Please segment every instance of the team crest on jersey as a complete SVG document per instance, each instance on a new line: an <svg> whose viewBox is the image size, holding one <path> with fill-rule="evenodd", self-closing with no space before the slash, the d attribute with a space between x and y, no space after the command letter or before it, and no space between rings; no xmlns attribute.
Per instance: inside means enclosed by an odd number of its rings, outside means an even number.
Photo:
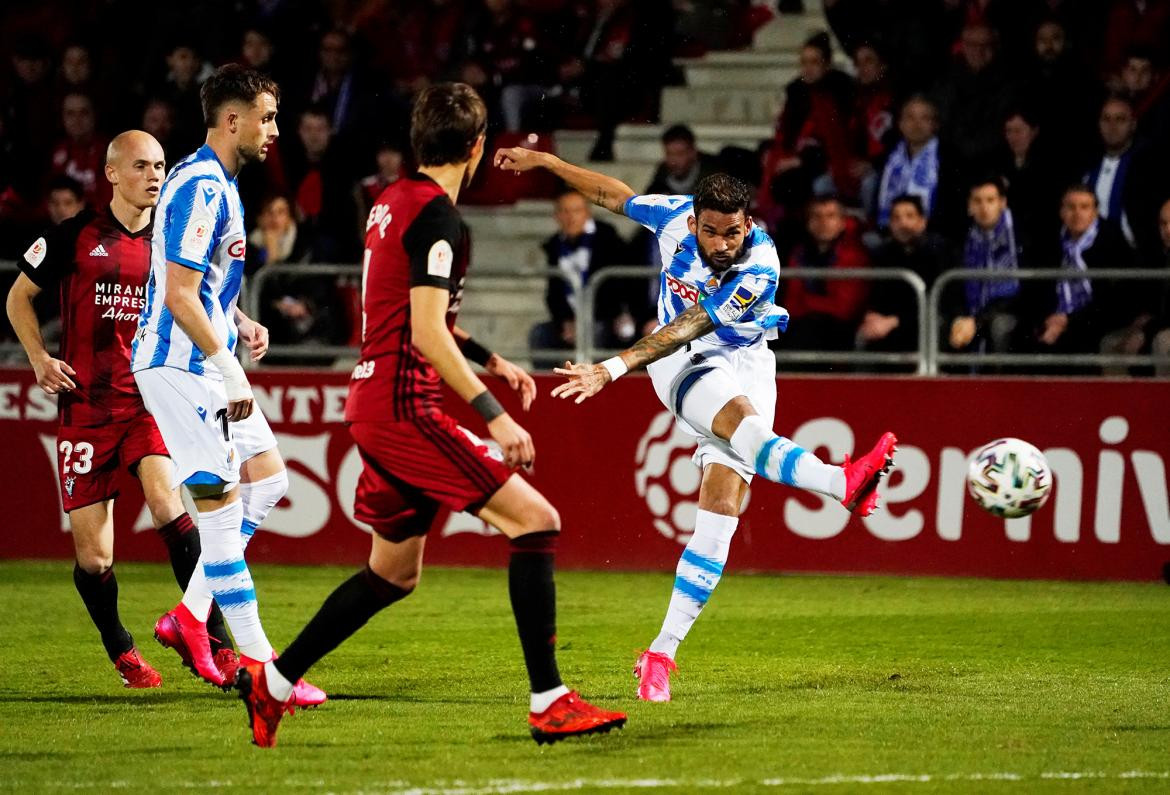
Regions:
<svg viewBox="0 0 1170 795"><path fill-rule="evenodd" d="M47 245L44 237L39 237L24 254L25 261L34 268L38 267L45 259Z"/></svg>
<svg viewBox="0 0 1170 795"><path fill-rule="evenodd" d="M64 487L67 494L72 499L74 488L75 480L74 476L67 476L64 482Z"/></svg>
<svg viewBox="0 0 1170 795"><path fill-rule="evenodd" d="M720 280L718 276L713 275L708 280L705 285L706 292L711 293L717 290L720 285Z"/></svg>

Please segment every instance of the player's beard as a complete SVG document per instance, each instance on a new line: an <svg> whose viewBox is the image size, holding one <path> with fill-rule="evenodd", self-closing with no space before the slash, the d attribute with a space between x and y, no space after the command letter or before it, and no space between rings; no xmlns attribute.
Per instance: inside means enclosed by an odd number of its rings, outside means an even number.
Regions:
<svg viewBox="0 0 1170 795"><path fill-rule="evenodd" d="M746 242L727 260L725 265L721 265L712 260L700 244L696 240L696 249L703 264L711 270L717 273L721 273L727 270L740 260L746 248Z"/></svg>
<svg viewBox="0 0 1170 795"><path fill-rule="evenodd" d="M264 143L253 147L241 145L237 146L237 153L240 159L242 165L250 162L257 161L263 162L266 157L266 153L262 151Z"/></svg>

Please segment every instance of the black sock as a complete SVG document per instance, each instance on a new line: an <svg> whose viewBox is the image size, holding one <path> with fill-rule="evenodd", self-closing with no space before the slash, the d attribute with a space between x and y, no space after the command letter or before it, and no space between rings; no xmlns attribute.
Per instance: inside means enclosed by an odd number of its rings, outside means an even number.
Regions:
<svg viewBox="0 0 1170 795"><path fill-rule="evenodd" d="M158 534L166 544L174 576L181 588L185 591L199 559L201 548L197 529L188 513L184 512L170 522L157 529ZM230 647L229 638L222 614L217 604L213 603L206 623L212 656L223 647Z"/></svg>
<svg viewBox="0 0 1170 795"><path fill-rule="evenodd" d="M531 691L536 693L544 692L562 685L555 657L556 629L556 601L554 577L555 542L559 531L552 530L518 536L511 541L511 554L509 566L509 593L529 677Z"/></svg>
<svg viewBox="0 0 1170 795"><path fill-rule="evenodd" d="M73 574L75 585L94 623L101 635L102 642L111 661L115 661L119 656L133 648L133 641L131 636L121 623L118 611L118 584L112 567L102 574L91 574L84 571L76 562Z"/></svg>
<svg viewBox="0 0 1170 795"><path fill-rule="evenodd" d="M289 681L294 683L303 677L310 667L362 627L379 611L411 593L383 579L367 566L339 586L325 601L317 613L275 662L276 669Z"/></svg>

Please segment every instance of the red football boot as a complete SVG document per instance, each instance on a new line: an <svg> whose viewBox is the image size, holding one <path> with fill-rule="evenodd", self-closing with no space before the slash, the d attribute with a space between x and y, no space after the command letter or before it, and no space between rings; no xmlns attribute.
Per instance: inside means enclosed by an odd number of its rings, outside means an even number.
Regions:
<svg viewBox="0 0 1170 795"><path fill-rule="evenodd" d="M863 517L868 516L875 508L879 497L877 488L883 475L892 467L896 450L897 438L893 433L885 432L871 451L853 462L847 455L843 464L846 480L846 494L841 503L849 510Z"/></svg>
<svg viewBox="0 0 1170 795"><path fill-rule="evenodd" d="M241 662L240 658L232 648L225 646L219 649L214 655L213 660L215 666L220 673L224 680L225 684L234 684Z"/></svg>
<svg viewBox="0 0 1170 795"><path fill-rule="evenodd" d="M672 658L665 654L647 650L640 655L634 667L634 675L639 681L637 692L638 698L643 701L660 702L667 702L671 700L670 683L670 673L679 671L677 665Z"/></svg>
<svg viewBox="0 0 1170 795"><path fill-rule="evenodd" d="M276 699L269 693L265 671L265 664L257 663L239 668L235 685L246 707L253 736L253 743L260 747L274 747L276 743L276 736L280 721L285 713L288 703Z"/></svg>
<svg viewBox="0 0 1170 795"><path fill-rule="evenodd" d="M176 608L166 613L157 620L155 627L154 636L162 646L173 649L178 653L184 666L197 676L218 687L223 688L229 686L211 656L205 622L201 622L192 615L185 605L180 603Z"/></svg>
<svg viewBox="0 0 1170 795"><path fill-rule="evenodd" d="M605 711L583 700L576 691L571 691L559 698L542 713L529 713L528 720L533 738L539 744L550 744L569 737L608 732L614 728L622 728L628 719L625 713Z"/></svg>
<svg viewBox="0 0 1170 795"><path fill-rule="evenodd" d="M324 691L308 682L302 678L297 680L294 684L293 694L289 702L289 710L290 714L294 713L296 707L307 708L314 708L324 703L327 699L327 695ZM241 668L257 664L257 660L241 655L240 660ZM274 652L271 659L276 660L279 656Z"/></svg>
<svg viewBox="0 0 1170 795"><path fill-rule="evenodd" d="M160 687L162 683L161 675L142 659L137 649L133 647L118 657L114 664L126 688L143 689Z"/></svg>

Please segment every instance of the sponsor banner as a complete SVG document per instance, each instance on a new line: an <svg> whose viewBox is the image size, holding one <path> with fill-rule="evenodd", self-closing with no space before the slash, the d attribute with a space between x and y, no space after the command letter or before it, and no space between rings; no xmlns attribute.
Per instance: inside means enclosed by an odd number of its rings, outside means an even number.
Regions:
<svg viewBox="0 0 1170 795"><path fill-rule="evenodd" d="M854 518L831 500L755 479L728 564L732 570L900 573L1025 578L1155 580L1170 557L1170 512L1166 468L1170 439L1164 408L1170 404L1170 383L1119 381L795 377L780 379L776 430L829 461L866 451L884 430L894 430L902 442L881 510L866 520ZM559 510L564 524L559 559L561 567L671 571L692 531L701 475L690 459L693 444L658 403L647 379L636 375L624 378L580 406L548 397L558 378L538 377L540 396L527 416L496 382L496 391L534 437L538 456L531 480ZM290 470L290 496L275 509L247 552L251 561L361 564L368 554L368 531L352 520L353 494L361 463L342 421L347 374L263 371L252 375L259 405L270 421ZM60 504L56 467L55 407L26 370L0 370L0 426L6 454L0 460L7 529L0 536L0 558L70 556L73 550ZM1049 502L1031 518L1003 521L981 512L965 494L966 456L987 441L1002 436L1019 436L1045 451L1057 483ZM428 539L427 560L434 564L503 565L508 554L505 540L473 516L441 514ZM135 480L126 476L116 508L118 560L164 560ZM452 398L452 411L476 434L486 435L475 415Z"/></svg>

